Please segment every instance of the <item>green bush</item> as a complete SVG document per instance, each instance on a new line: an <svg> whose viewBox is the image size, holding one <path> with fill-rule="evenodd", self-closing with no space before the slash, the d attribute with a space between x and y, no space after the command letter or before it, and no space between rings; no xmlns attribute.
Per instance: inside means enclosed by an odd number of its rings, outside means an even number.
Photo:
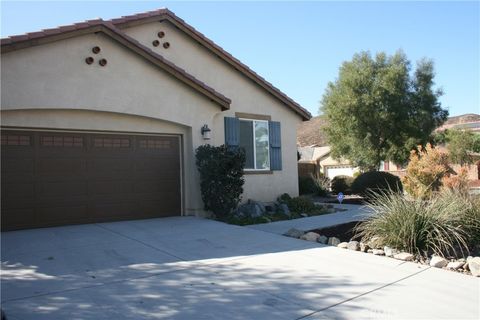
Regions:
<svg viewBox="0 0 480 320"><path fill-rule="evenodd" d="M478 241L480 233L480 202L476 199L466 196L454 191L446 190L433 197L428 201L416 198L410 198L398 193L382 192L375 194L369 206L374 214L367 220L356 227L357 236L361 237L363 242L374 241L379 247L384 245L428 257L431 253L446 257L452 254L458 256L459 252L465 255Z"/></svg>
<svg viewBox="0 0 480 320"><path fill-rule="evenodd" d="M310 215L308 216L319 215L324 214L329 212L328 208L320 205L316 205L311 198L306 196L292 197L285 193L278 198L278 202L283 203L287 205L292 214L292 218L297 218L301 217L300 214L304 213Z"/></svg>
<svg viewBox="0 0 480 320"><path fill-rule="evenodd" d="M307 213L312 212L316 209L315 205L311 199L307 197L303 196L298 196L300 197L295 197L290 199L287 203L288 208L289 207L290 211L297 213Z"/></svg>
<svg viewBox="0 0 480 320"><path fill-rule="evenodd" d="M333 178L331 182L331 186L332 192L335 194L339 194L337 193L341 192L345 194L351 194L351 187L354 180L353 178L348 176L341 175Z"/></svg>
<svg viewBox="0 0 480 320"><path fill-rule="evenodd" d="M245 164L245 154L243 149L233 150L224 145L217 147L209 145L202 145L196 149L196 163L200 176L200 183L202 199L204 203L205 210L212 211L216 218L226 218L236 208L241 199L244 181L243 172Z"/></svg>
<svg viewBox="0 0 480 320"><path fill-rule="evenodd" d="M312 194L320 196L326 196L328 193L328 188L330 183L329 179L320 174L317 178L312 174L308 177L299 177L299 191L300 195L308 194Z"/></svg>
<svg viewBox="0 0 480 320"><path fill-rule="evenodd" d="M351 186L352 193L364 196L365 197L370 197L372 193L385 192L390 191L395 192L399 192L403 191L402 184L400 178L387 172L375 171L370 171L361 174L354 180Z"/></svg>

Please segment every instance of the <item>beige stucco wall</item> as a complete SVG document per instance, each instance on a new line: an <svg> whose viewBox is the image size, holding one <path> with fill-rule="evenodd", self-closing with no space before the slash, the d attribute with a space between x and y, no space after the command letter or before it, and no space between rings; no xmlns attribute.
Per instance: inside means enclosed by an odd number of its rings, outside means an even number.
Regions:
<svg viewBox="0 0 480 320"><path fill-rule="evenodd" d="M221 108L206 98L102 34L92 34L48 44L15 51L2 55L1 86L2 126L44 128L85 129L124 132L143 132L177 134L181 135L184 143L184 213L189 214L200 212L203 206L198 188L198 176L193 159L195 148L204 143L199 130L204 123L212 127L215 114L220 113ZM84 61L86 57L91 55L91 48L97 44L102 50L96 61L101 57L106 58L108 62L107 67L101 67L96 63L88 66Z"/></svg>
<svg viewBox="0 0 480 320"><path fill-rule="evenodd" d="M161 47L155 49L172 61L232 100L231 110L222 112L219 106L105 35L101 33L86 35L2 54L1 86L2 126L131 132L181 135L183 143L184 173L183 190L184 214L201 214L203 205L200 195L197 170L194 161L194 150L206 141L201 138L200 129L206 123L212 130L212 144L219 145L224 143L224 116L233 116L238 112L271 115L272 120L282 122L282 152L283 170L267 174L246 176L244 200L251 198L270 202L283 192L298 195L296 152L296 128L301 120L294 112L244 76L170 26L163 26L171 46L167 51ZM158 25L145 25L131 30L130 34L152 47L150 38L153 30L157 33ZM97 56L91 53L92 46L101 46L101 52ZM96 59L94 64L88 66L85 61L86 56L92 56ZM108 62L107 67L100 67L97 61L104 57Z"/></svg>
<svg viewBox="0 0 480 320"><path fill-rule="evenodd" d="M282 157L283 171L274 171L271 175L259 174L245 176L244 199L253 199L265 201L272 201L281 194L286 192L292 195L298 195L298 178L296 138L296 130L301 121L300 117L284 104L215 55L167 22L155 22L129 28L123 31L151 49L165 57L232 100L231 109L215 116L213 130L216 134L213 143L218 144L224 144L224 116L234 116L236 112L270 115L273 121L281 121L282 147ZM157 34L160 30L165 32L165 38L159 39L161 43L167 41L171 44L167 50L163 46L153 47L152 41L158 39ZM249 45L247 40L244 45Z"/></svg>

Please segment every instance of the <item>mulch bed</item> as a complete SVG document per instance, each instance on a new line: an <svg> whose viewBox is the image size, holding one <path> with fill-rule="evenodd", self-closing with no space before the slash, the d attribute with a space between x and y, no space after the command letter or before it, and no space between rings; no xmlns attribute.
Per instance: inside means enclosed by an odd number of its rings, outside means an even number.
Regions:
<svg viewBox="0 0 480 320"><path fill-rule="evenodd" d="M351 240L353 238L354 234L353 229L359 222L360 221L355 221L353 222L347 223L320 229L311 230L309 231L314 232L327 237L335 237L339 238L342 242L347 242Z"/></svg>

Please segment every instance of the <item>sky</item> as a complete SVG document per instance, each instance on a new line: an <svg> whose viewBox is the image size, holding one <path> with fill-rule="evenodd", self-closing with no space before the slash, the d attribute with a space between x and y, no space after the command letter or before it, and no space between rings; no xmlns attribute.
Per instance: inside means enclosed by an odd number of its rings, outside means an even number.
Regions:
<svg viewBox="0 0 480 320"><path fill-rule="evenodd" d="M234 2L110 1L54 1L50 2L6 1L1 0L1 37L31 32L99 17L108 19L166 7L244 63L315 115L319 113L320 102L328 82L335 81L341 63L350 60L355 53L362 51L394 53L401 48L413 64L425 56L435 62L436 86L445 92L440 100L443 107L448 109L451 116L467 113L480 113L480 1L462 2L406 1L402 2L382 1L329 2L325 1L295 2L262 2L254 1Z"/></svg>

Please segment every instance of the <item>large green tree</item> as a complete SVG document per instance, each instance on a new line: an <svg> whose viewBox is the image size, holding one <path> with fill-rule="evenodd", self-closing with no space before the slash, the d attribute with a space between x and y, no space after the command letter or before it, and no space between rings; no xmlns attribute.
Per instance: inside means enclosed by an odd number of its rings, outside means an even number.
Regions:
<svg viewBox="0 0 480 320"><path fill-rule="evenodd" d="M416 69L412 72L411 63L401 50L390 56L382 52L373 58L369 52L362 52L354 55L351 61L344 62L340 68L337 80L329 83L321 103L321 110L328 120L325 130L334 158L344 157L364 170L377 170L382 160L390 160L400 164L408 161L409 151L419 145L425 145L434 129L447 120L448 112L442 108L438 99L442 94L441 90L434 89L434 68L432 60L423 59L417 63Z"/></svg>
<svg viewBox="0 0 480 320"><path fill-rule="evenodd" d="M451 162L459 164L463 166L474 162L473 161L472 152L480 152L480 135L472 132L464 130L453 129L451 130L447 130L445 133L446 146L449 152L449 157Z"/></svg>

